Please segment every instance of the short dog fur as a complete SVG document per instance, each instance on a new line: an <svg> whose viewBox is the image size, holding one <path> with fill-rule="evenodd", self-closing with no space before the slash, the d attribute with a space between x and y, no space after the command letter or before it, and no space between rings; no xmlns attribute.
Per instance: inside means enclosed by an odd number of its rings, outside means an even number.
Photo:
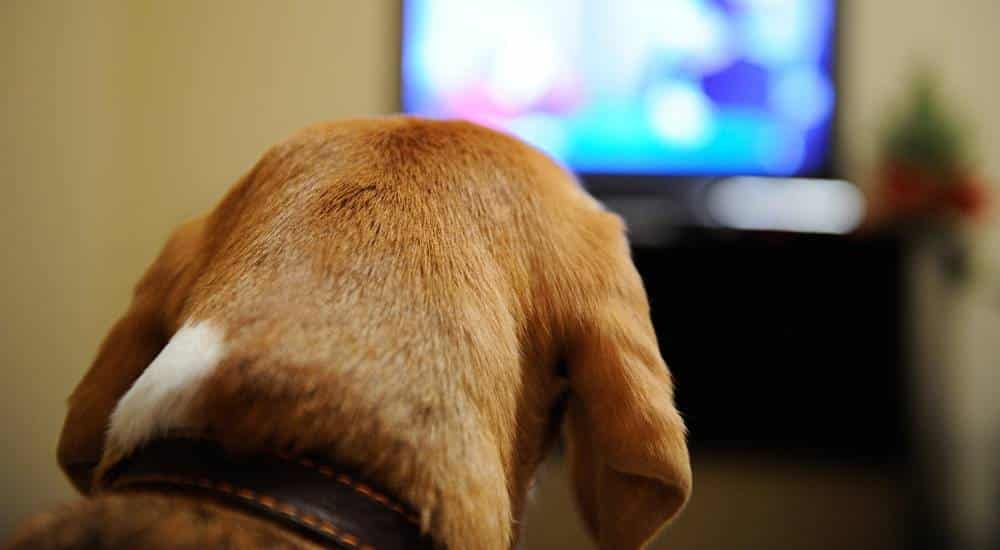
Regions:
<svg viewBox="0 0 1000 550"><path fill-rule="evenodd" d="M515 546L528 488L550 445L550 424L562 422L579 510L601 549L640 548L680 510L690 495L691 475L683 422L674 406L671 378L658 350L642 282L632 264L622 222L583 191L570 174L540 152L511 137L469 123L433 121L401 116L313 125L270 149L207 216L181 225L137 285L131 307L105 338L96 360L73 393L58 451L59 463L88 499L39 518L24 528L12 543L26 547L73 547L93 539L115 548L121 540L136 547L237 545L307 547L311 544L264 520L187 498L147 494L110 494L100 491L99 474L149 439L178 431L213 439L234 453L265 451L320 454L356 466L418 511L422 526L442 548L503 550ZM565 418L555 416L566 395Z"/></svg>

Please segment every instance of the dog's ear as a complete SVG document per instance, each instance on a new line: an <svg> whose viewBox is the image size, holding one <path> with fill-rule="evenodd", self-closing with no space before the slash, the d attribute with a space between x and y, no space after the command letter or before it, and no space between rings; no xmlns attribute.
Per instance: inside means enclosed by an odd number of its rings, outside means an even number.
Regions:
<svg viewBox="0 0 1000 550"><path fill-rule="evenodd" d="M642 547L655 533L681 510L690 495L692 480L683 422L674 405L672 381L658 347L642 282L631 260L621 221L603 213L600 227L587 236L588 274L582 284L583 300L573 300L578 310L568 326L567 364L571 390L566 425L567 446L572 477L579 508L590 531L602 548L630 549Z"/></svg>
<svg viewBox="0 0 1000 550"><path fill-rule="evenodd" d="M93 470L101 458L109 417L118 401L167 343L183 300L186 275L197 252L201 233L201 219L180 226L136 287L130 308L105 337L95 360L68 400L68 412L61 434L57 452L59 464L77 489L85 494L90 492Z"/></svg>

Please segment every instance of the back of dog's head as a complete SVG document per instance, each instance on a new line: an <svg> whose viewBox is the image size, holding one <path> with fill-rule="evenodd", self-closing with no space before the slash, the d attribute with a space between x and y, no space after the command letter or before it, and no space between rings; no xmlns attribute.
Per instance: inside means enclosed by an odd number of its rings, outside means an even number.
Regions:
<svg viewBox="0 0 1000 550"><path fill-rule="evenodd" d="M356 465L418 510L426 528L441 544L456 548L506 548L512 544L528 485L545 453L555 403L568 391L565 424L574 482L583 517L602 547L639 547L683 506L691 488L683 422L673 407L671 380L657 348L640 279L632 266L621 222L598 206L557 164L517 140L470 124L395 117L312 126L271 149L208 216L180 227L136 288L132 307L108 335L93 366L74 393L60 445L60 462L81 489L91 491L91 477L151 438L177 431L211 437L235 452L279 450L292 453L319 453Z"/></svg>

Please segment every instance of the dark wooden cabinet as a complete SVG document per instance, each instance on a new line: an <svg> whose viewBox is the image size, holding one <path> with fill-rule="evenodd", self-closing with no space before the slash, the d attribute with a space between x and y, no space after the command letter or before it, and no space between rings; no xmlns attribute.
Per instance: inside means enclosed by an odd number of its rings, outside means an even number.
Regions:
<svg viewBox="0 0 1000 550"><path fill-rule="evenodd" d="M893 236L864 237L740 232L705 229L680 230L663 245L634 247L633 257L646 285L661 350L676 379L678 404L688 423L693 450L750 451L820 460L853 461L888 465L904 461L908 453L906 415L905 316L904 242Z"/></svg>

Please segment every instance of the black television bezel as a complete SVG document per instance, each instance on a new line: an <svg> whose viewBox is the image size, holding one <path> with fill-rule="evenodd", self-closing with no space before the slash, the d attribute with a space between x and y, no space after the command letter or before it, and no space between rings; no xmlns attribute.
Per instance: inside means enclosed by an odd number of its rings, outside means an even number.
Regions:
<svg viewBox="0 0 1000 550"><path fill-rule="evenodd" d="M607 196L662 194L676 192L680 186L689 184L693 181L706 182L741 176L747 174L693 174L683 175L640 173L599 173L574 171L585 187L596 195ZM837 179L843 177L842 158L841 120L844 95L842 84L842 26L845 1L833 0L834 7L831 54L831 75L835 92L835 99L829 130L827 155L822 163L815 169L784 177L799 178ZM405 113L403 86L403 59L405 44L405 5L409 0L397 0L396 41L396 112Z"/></svg>

